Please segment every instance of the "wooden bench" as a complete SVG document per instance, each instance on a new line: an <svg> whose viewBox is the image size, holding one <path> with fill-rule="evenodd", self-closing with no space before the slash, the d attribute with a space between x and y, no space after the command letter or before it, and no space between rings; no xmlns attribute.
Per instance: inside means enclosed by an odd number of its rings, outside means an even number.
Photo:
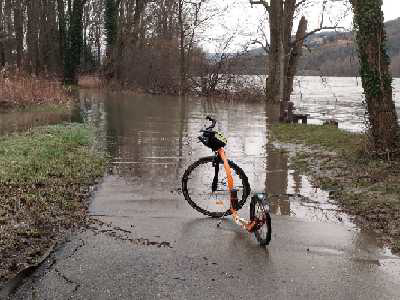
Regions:
<svg viewBox="0 0 400 300"><path fill-rule="evenodd" d="M292 122L294 123L298 123L299 120L303 121L302 122L302 124L307 124L307 120L309 116L309 114L293 114L292 117Z"/></svg>

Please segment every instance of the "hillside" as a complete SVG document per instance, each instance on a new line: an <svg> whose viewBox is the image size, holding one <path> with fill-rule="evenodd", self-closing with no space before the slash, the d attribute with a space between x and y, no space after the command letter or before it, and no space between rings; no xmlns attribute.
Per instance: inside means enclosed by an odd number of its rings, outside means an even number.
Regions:
<svg viewBox="0 0 400 300"><path fill-rule="evenodd" d="M305 75L345 76L355 76L358 72L358 60L352 32L323 32L313 35L305 41L306 46L303 52L303 56L300 61L298 75ZM263 49L259 48L250 51L247 55L243 56L235 61L234 72L242 74L264 74L266 69L266 60ZM400 76L400 18L385 23L385 27L388 39L387 48L392 61L391 67L394 76Z"/></svg>

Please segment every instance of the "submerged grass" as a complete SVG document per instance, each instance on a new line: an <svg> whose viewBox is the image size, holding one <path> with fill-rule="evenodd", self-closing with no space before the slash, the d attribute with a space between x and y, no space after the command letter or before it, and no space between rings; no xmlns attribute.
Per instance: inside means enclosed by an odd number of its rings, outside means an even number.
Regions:
<svg viewBox="0 0 400 300"><path fill-rule="evenodd" d="M68 102L64 103L44 103L39 105L31 104L27 104L26 106L16 107L11 110L6 111L8 112L19 112L40 113L56 113L61 114L66 113L70 113L72 108L73 108L73 103L71 102Z"/></svg>
<svg viewBox="0 0 400 300"><path fill-rule="evenodd" d="M395 251L400 251L400 161L386 161L374 158L368 155L365 147L367 138L363 134L351 133L329 126L293 124L278 124L271 127L271 134L274 141L299 144L307 146L297 151L291 162L298 169L311 176L316 186L334 191L333 195L336 199L350 214L354 215L357 223L381 233L382 238L390 244Z"/></svg>
<svg viewBox="0 0 400 300"><path fill-rule="evenodd" d="M0 280L7 279L35 261L63 231L80 225L85 219L90 186L95 183L95 179L103 175L106 160L103 154L95 152L91 147L93 140L92 130L84 125L78 124L69 124L37 128L22 134L15 134L0 138L0 259L2 263L0 267Z"/></svg>
<svg viewBox="0 0 400 300"><path fill-rule="evenodd" d="M280 141L291 142L296 141L307 145L320 146L324 147L325 149L339 152L353 156L359 156L361 151L364 149L365 141L364 135L345 131L329 125L324 126L318 125L292 124L279 124L272 127L274 137Z"/></svg>

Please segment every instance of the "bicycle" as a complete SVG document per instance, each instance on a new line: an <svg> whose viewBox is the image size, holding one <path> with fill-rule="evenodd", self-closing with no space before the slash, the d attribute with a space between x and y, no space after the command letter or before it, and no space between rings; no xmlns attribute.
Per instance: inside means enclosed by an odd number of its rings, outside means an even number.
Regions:
<svg viewBox="0 0 400 300"><path fill-rule="evenodd" d="M184 173L182 180L182 191L186 201L196 210L205 215L215 218L221 218L232 214L234 222L249 232L254 233L256 238L261 246L269 245L271 238L271 219L268 208L266 194L257 193L251 198L250 207L250 220L246 220L240 217L238 212L244 205L251 191L247 176L243 170L235 163L227 158L224 148L227 144L227 140L222 133L214 130L217 121L209 116L205 119L213 123L208 127L199 131L202 133L198 138L203 144L214 152L215 155L201 158L189 166ZM225 173L222 177L219 171L221 163L224 167ZM230 205L228 209L225 205L228 198Z"/></svg>

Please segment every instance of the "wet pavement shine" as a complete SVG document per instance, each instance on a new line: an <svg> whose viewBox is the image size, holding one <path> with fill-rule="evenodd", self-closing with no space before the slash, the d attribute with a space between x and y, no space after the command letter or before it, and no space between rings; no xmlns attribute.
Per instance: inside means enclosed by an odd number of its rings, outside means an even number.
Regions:
<svg viewBox="0 0 400 300"><path fill-rule="evenodd" d="M69 237L68 241L54 252L36 272L26 279L20 288L12 295L11 299L400 299L400 259L379 243L373 233L361 231L330 199L329 192L314 188L308 178L288 167L288 154L273 147L268 137L268 126L276 117L277 109L259 104L236 104L195 99L183 99L171 97L139 96L82 91L80 98L82 117L97 128L96 146L107 151L113 160L102 182L95 191L89 213L96 221L93 225ZM270 202L273 236L269 246L261 249L253 236L236 226L228 216L218 228L216 220L203 216L188 205L181 192L181 178L186 168L200 157L211 155L211 151L196 141L208 113L218 118L218 127L228 138L227 153L247 174L253 192L267 192L272 195ZM244 217L248 216L248 202L241 212Z"/></svg>

